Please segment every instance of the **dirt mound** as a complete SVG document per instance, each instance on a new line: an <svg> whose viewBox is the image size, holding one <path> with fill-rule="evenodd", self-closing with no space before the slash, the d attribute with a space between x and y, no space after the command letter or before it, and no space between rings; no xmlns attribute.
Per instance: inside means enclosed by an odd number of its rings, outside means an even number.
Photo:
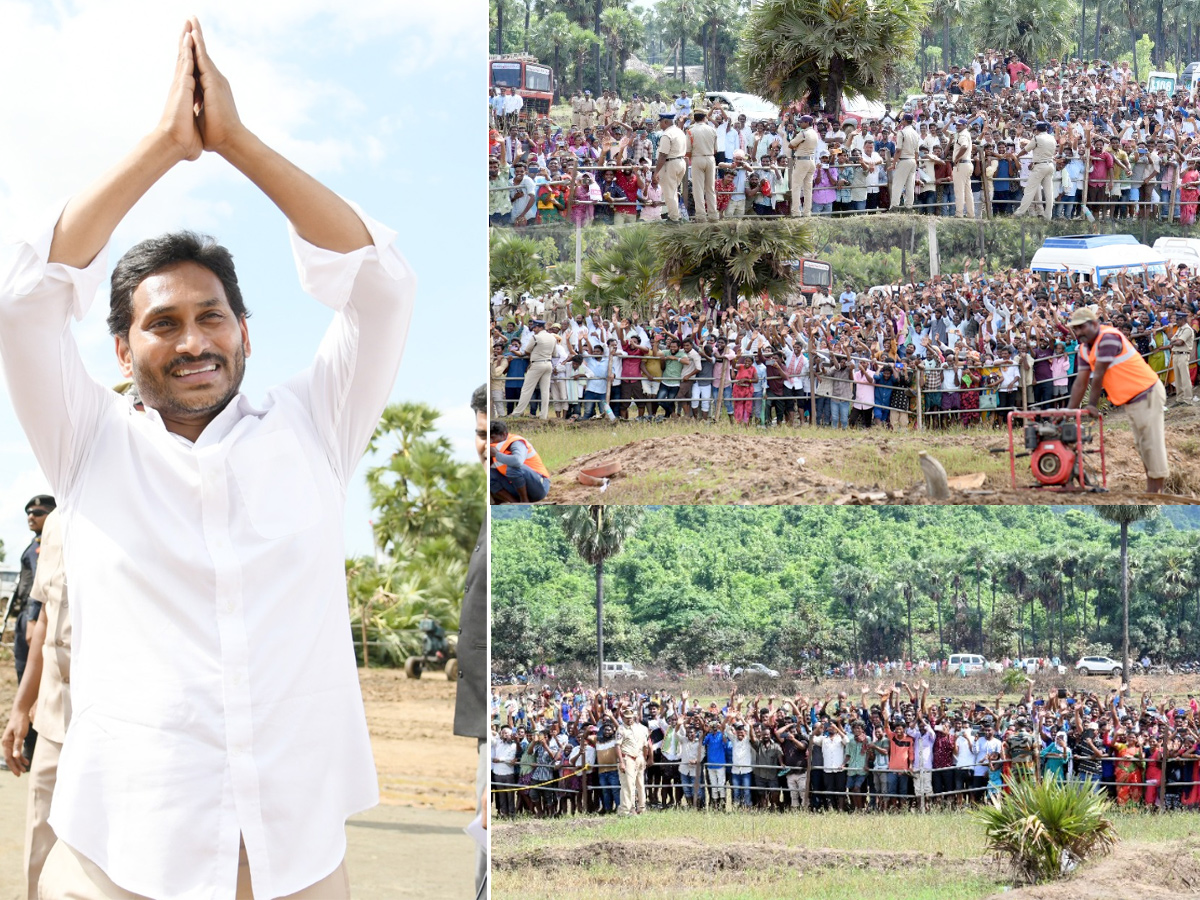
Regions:
<svg viewBox="0 0 1200 900"><path fill-rule="evenodd" d="M1179 420L1168 433L1168 451L1172 472L1168 495L1151 495L1144 492L1144 470L1128 433L1111 428L1107 436L1108 493L1067 493L1013 489L1006 455L988 452L1006 442L999 432L970 432L951 435L863 432L861 436L807 437L812 431L778 435L710 433L702 431L640 440L577 458L552 475L551 503L606 503L899 504L930 504L916 455L922 448L943 462L949 475L984 474L983 487L973 490L952 490L948 504L1029 504L1146 502L1151 503L1192 503L1200 499L1200 409L1170 409ZM579 470L618 461L622 472L604 488L583 486L576 481ZM1018 484L1033 483L1025 459L1018 459Z"/></svg>
<svg viewBox="0 0 1200 900"><path fill-rule="evenodd" d="M569 847L541 847L521 852L494 853L492 864L497 871L514 870L542 873L606 864L625 869L647 867L659 872L669 870L689 873L690 878L699 873L757 873L777 867L795 871L863 869L887 872L911 872L914 867L929 866L944 872L962 875L995 873L994 864L984 860L950 859L940 854L870 850L847 851L827 849L789 848L766 842L720 845L685 839L674 838L649 841L597 841Z"/></svg>
<svg viewBox="0 0 1200 900"><path fill-rule="evenodd" d="M1119 846L1112 854L1085 866L1066 879L1052 884L1027 887L994 895L991 900L1108 900L1119 897L1153 898L1157 900L1169 900L1200 897L1200 836L1158 845Z"/></svg>

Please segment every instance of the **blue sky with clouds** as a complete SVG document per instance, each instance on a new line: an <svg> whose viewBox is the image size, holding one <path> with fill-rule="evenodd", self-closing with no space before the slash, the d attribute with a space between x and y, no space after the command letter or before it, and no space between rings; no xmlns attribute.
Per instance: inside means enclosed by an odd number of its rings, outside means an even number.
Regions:
<svg viewBox="0 0 1200 900"><path fill-rule="evenodd" d="M121 157L158 120L170 81L179 33L188 14L200 17L212 58L230 80L243 122L277 150L399 232L397 244L417 274L419 286L409 339L392 400L421 400L443 411L438 429L451 438L460 459L474 459L469 393L486 379L486 329L479 297L486 295L486 244L484 170L478 162L486 128L483 108L487 18L484 0L441 0L433 4L385 0L0 0L0 232L6 243ZM177 166L137 205L113 237L109 267L135 242L168 229L191 228L213 234L233 252L248 307L254 351L242 389L252 398L308 363L332 314L299 290L282 214L222 159L207 154L197 162ZM0 534L11 566L29 537L22 510L27 498L47 488L14 414L0 375ZM104 384L120 378L104 322L109 299L103 287L88 316L73 329L91 373ZM346 538L349 553L370 553L369 507L361 464L348 499Z"/></svg>

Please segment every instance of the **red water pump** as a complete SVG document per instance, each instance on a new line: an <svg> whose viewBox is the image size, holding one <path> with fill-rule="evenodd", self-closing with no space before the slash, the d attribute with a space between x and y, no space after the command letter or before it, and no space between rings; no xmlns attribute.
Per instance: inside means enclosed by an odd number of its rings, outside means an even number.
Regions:
<svg viewBox="0 0 1200 900"><path fill-rule="evenodd" d="M1098 416L1095 429L1084 421L1092 416L1084 410L1054 409L1010 412L1008 416L1008 449L1013 488L1023 487L1017 483L1016 462L1017 457L1029 457L1031 471L1037 484L1024 487L1057 491L1098 491L1107 489L1103 418ZM1024 452L1017 452L1014 432L1019 426L1023 433ZM1090 454L1098 456L1098 472L1085 463L1085 457Z"/></svg>

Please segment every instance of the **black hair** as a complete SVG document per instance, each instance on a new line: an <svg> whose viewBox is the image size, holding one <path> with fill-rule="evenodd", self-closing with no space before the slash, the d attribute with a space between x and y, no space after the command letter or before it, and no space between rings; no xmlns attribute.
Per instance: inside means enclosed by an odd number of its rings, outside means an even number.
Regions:
<svg viewBox="0 0 1200 900"><path fill-rule="evenodd" d="M209 270L220 280L232 311L240 320L249 317L237 280L232 254L212 237L189 231L182 231L166 234L140 242L126 252L114 268L111 278L110 312L107 322L111 335L127 338L131 327L133 311L132 296L139 285L149 276L180 262L193 262Z"/></svg>
<svg viewBox="0 0 1200 900"><path fill-rule="evenodd" d="M490 438L497 441L502 440L508 436L509 432L506 423L502 420L492 420L490 423Z"/></svg>
<svg viewBox="0 0 1200 900"><path fill-rule="evenodd" d="M473 392L470 405L472 410L476 413L486 413L488 409L488 399L487 384L480 386Z"/></svg>

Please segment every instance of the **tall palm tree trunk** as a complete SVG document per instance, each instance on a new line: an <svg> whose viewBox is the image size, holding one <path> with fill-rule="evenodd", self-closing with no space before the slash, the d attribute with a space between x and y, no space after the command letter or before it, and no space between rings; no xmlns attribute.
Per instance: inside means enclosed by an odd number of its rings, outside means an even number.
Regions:
<svg viewBox="0 0 1200 900"><path fill-rule="evenodd" d="M911 589L906 589L905 593L907 609L908 651L908 656L909 660L913 660L913 638L912 615L912 594ZM1198 600L1198 609L1200 609L1200 600Z"/></svg>
<svg viewBox="0 0 1200 900"><path fill-rule="evenodd" d="M597 661L598 687L604 688L603 674L604 650L603 615L603 561L596 563L596 618L597 640Z"/></svg>
<svg viewBox="0 0 1200 900"><path fill-rule="evenodd" d="M1130 666L1129 627L1129 584L1128 561L1128 524L1121 522L1121 545L1120 549L1121 561L1122 584L1122 680L1124 684L1129 684Z"/></svg>

